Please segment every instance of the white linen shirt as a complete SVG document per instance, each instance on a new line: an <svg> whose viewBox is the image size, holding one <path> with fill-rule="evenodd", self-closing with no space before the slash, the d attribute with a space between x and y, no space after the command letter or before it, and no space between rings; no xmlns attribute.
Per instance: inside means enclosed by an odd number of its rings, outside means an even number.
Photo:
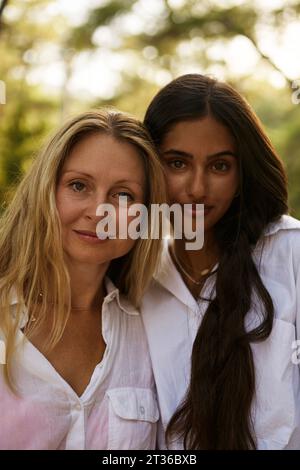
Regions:
<svg viewBox="0 0 300 470"><path fill-rule="evenodd" d="M50 450L61 449L112 449L155 449L157 424L159 416L154 383L147 343L140 315L119 292L111 282L106 278L107 295L104 300L102 308L102 334L107 345L103 359L96 367L84 393L79 397L70 386L57 372L51 364L24 336L20 328L18 335L17 354L13 361L13 373L21 396L13 395L4 381L2 367L0 365L0 449ZM28 316L25 310L21 329L26 323ZM13 299L12 310L16 307L17 300Z"/></svg>
<svg viewBox="0 0 300 470"><path fill-rule="evenodd" d="M252 413L258 449L300 449L300 389L299 378L300 346L293 342L300 338L300 222L289 216L282 216L279 222L270 224L253 251L253 257L263 282L270 294L274 304L274 320L272 332L264 342L251 344L254 360L256 376L256 393L253 400ZM166 246L163 254L161 267L143 299L142 314L148 340L157 390L162 422L165 429L174 412L182 400L189 384L192 347L198 329L207 307L207 301L196 302L175 267ZM201 294L204 298L214 297L215 274L206 281ZM246 318L246 329L259 319L259 307L253 305ZM177 441L171 448L181 449L183 444ZM166 447L163 440L159 447Z"/></svg>

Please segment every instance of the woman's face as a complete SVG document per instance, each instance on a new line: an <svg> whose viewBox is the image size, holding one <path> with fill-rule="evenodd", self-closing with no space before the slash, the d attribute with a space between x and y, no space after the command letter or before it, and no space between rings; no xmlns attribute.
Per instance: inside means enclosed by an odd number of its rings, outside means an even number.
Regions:
<svg viewBox="0 0 300 470"><path fill-rule="evenodd" d="M204 228L205 232L209 231L223 216L229 208L238 189L239 181L238 163L234 139L227 128L211 117L207 117L191 121L183 121L176 124L165 137L160 148L161 155L165 171L169 201L170 204L176 203L185 204L204 204ZM193 210L193 217L197 216Z"/></svg>
<svg viewBox="0 0 300 470"><path fill-rule="evenodd" d="M113 259L120 257L128 253L135 243L133 239L110 239L100 240L96 234L96 226L103 217L95 215L97 208L100 204L109 203L116 209L118 228L118 220L119 196L126 197L128 207L134 203L143 203L145 195L145 174L142 160L134 146L128 143L119 141L109 135L99 133L95 133L87 136L75 145L65 162L58 181L56 196L56 202L62 228L63 246L66 255L71 261L90 265L108 263ZM131 218L127 218L128 224Z"/></svg>

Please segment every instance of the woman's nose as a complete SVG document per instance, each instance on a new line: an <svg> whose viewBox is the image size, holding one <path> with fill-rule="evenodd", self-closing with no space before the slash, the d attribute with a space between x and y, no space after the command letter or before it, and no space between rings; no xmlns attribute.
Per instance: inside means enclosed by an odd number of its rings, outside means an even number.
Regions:
<svg viewBox="0 0 300 470"><path fill-rule="evenodd" d="M206 193L206 184L205 173L203 169L202 168L198 168L191 172L191 174L189 180L187 184L187 192L190 197L195 201L201 201L204 197Z"/></svg>
<svg viewBox="0 0 300 470"><path fill-rule="evenodd" d="M97 222L102 218L103 218L104 214L105 208L107 208L108 200L107 195L104 193L98 193L90 197L86 207L85 214L86 217ZM110 203L109 206L110 208Z"/></svg>

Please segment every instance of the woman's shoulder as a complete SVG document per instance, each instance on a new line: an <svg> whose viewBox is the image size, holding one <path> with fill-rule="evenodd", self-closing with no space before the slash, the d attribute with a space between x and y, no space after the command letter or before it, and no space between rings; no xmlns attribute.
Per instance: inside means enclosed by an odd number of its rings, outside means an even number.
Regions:
<svg viewBox="0 0 300 470"><path fill-rule="evenodd" d="M267 226L262 237L264 244L267 244L269 241L270 246L278 248L286 249L289 247L298 252L300 257L300 221L297 219L288 215L282 215L277 221L272 223Z"/></svg>
<svg viewBox="0 0 300 470"><path fill-rule="evenodd" d="M262 253L266 266L270 267L278 266L281 265L281 268L289 266L292 268L295 273L299 272L300 266L300 221L288 215L283 215L275 222L268 225L265 230L263 235L255 248L254 252L259 258Z"/></svg>
<svg viewBox="0 0 300 470"><path fill-rule="evenodd" d="M284 214L279 219L274 222L270 223L266 228L264 232L264 237L268 237L273 236L277 234L282 235L287 235L298 238L300 234L300 221L292 216Z"/></svg>

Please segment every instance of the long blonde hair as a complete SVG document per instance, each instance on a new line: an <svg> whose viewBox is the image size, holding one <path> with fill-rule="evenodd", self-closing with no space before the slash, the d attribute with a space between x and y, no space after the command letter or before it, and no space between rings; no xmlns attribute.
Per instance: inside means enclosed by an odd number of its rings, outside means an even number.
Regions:
<svg viewBox="0 0 300 470"><path fill-rule="evenodd" d="M69 276L64 261L60 223L55 200L56 186L62 166L75 144L91 133L104 133L134 146L143 160L147 185L146 205L157 204L165 201L165 192L164 179L161 165L147 132L141 123L133 117L115 110L95 110L81 114L66 123L49 141L34 161L30 169L18 187L12 201L1 218L0 231L0 330L4 336L6 347L6 364L4 370L7 381L12 387L11 362L15 347L16 336L24 309L28 312L29 318L36 316L36 321L30 323L29 334L38 331L45 322L50 302L56 306L53 310L52 326L49 334L48 349L53 348L61 338L70 313L71 298ZM159 239L138 239L130 252L124 257L113 261L109 268L109 273L117 286L128 298L132 303L138 306L142 295L150 280L159 260L161 244ZM18 298L18 304L13 319L10 306L12 293ZM148 224L151 231L151 218L149 210Z"/></svg>

